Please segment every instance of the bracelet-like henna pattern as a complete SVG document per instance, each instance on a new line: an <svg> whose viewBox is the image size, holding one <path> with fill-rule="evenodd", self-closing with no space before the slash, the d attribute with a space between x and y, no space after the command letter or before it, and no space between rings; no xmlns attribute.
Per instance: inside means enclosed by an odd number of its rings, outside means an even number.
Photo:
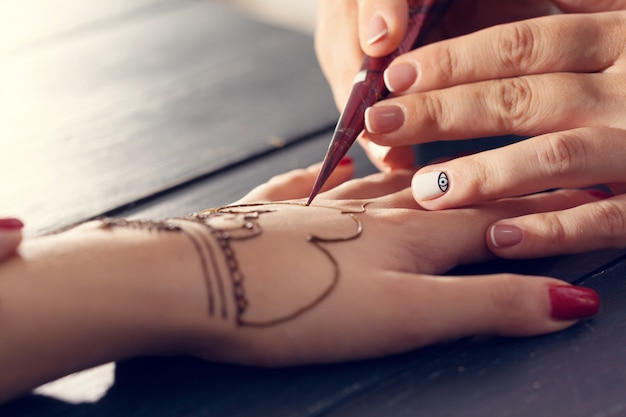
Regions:
<svg viewBox="0 0 626 417"><path fill-rule="evenodd" d="M192 244L199 257L206 287L209 316L216 316L216 310L222 319L229 319L227 304L225 283L216 258L214 246L220 249L224 258L231 286L232 297L235 307L235 325L245 327L267 327L291 320L312 309L329 296L338 284L340 276L340 267L336 258L322 244L326 243L343 242L355 239L362 234L362 223L356 214L363 213L367 204L362 205L360 211L349 211L327 206L314 206L334 210L350 217L356 225L355 232L345 237L335 238L326 238L312 234L304 238L323 254L332 265L333 275L327 286L320 293L312 295L310 302L298 307L288 314L271 319L260 321L249 320L244 317L249 305L245 289L245 278L232 245L233 242L250 239L261 235L263 231L258 221L262 215L277 211L260 207L273 205L307 206L299 203L279 202L281 203L260 203L236 205L209 209L180 218L171 218L160 221L144 220L132 220L120 218L108 218L102 219L101 227L109 229L119 227L168 232L183 232ZM232 227L217 226L215 220L223 220L234 223ZM207 238L206 233L199 233L196 226L200 226L208 231L213 240Z"/></svg>

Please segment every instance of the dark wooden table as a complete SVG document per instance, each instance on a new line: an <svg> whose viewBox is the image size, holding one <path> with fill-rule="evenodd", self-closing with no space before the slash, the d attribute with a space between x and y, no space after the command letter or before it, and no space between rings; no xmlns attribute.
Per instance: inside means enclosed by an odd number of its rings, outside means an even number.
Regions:
<svg viewBox="0 0 626 417"><path fill-rule="evenodd" d="M27 221L27 234L33 236L104 214L160 218L229 203L272 175L321 160L337 115L328 89L315 60L312 38L250 20L216 2L197 0L93 0L86 2L51 0L42 2L24 1L24 16L47 16L53 25L35 35L0 44L0 215L18 215ZM584 255L518 262L501 261L459 269L459 273L502 271L550 275L596 289L603 299L601 314L559 334L524 339L474 338L392 357L334 365L267 370L212 364L188 358L144 358L109 364L53 382L16 401L0 407L0 416L367 416L579 416L598 417L626 415L626 303L626 251L603 251ZM359 176L374 171L358 149L353 149Z"/></svg>

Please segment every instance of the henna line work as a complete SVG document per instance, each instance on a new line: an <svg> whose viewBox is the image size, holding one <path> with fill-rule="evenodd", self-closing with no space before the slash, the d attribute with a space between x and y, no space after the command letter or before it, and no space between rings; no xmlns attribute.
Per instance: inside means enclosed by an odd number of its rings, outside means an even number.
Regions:
<svg viewBox="0 0 626 417"><path fill-rule="evenodd" d="M213 249L211 244L205 236L201 236L202 239L209 255L213 268L216 278L219 294L222 301L221 306L221 313L223 320L228 318L227 306L225 302L226 298L224 285L222 275L219 269L217 260L214 249Z"/></svg>
<svg viewBox="0 0 626 417"><path fill-rule="evenodd" d="M111 229L115 227L119 227L133 229L139 229L151 231L182 232L191 243L199 257L207 290L208 310L209 315L213 316L214 312L214 299L209 271L206 262L206 258L202 256L202 246L194 235L189 231L184 229L179 225L171 222L171 220L186 220L185 218L179 219L167 219L162 221L146 220L132 220L121 218L103 218L101 221L101 228L107 229Z"/></svg>
<svg viewBox="0 0 626 417"><path fill-rule="evenodd" d="M340 267L338 262L329 250L321 245L325 243L343 242L355 239L361 235L363 230L362 222L355 214L364 213L369 203L362 204L360 211L346 211L334 207L316 206L335 210L347 215L354 221L357 227L355 232L348 237L334 238L324 238L314 234L307 235L306 240L322 252L332 265L333 273L330 283L320 294L307 304L297 308L289 314L273 319L261 321L247 320L243 317L248 308L249 303L246 297L244 284L245 278L240 268L236 254L231 245L231 241L247 240L261 235L263 230L257 222L262 214L275 212L275 210L238 211L238 209L255 208L267 205L294 205L306 207L306 204L284 202L276 203L259 203L235 205L204 210L182 218L168 219L162 221L115 219L102 219L102 227L109 229L115 227L135 228L154 231L181 232L189 239L200 259L208 297L208 312L211 317L215 314L215 301L210 269L207 264L207 253L212 264L221 303L221 315L224 320L228 317L224 284L211 242L203 235L198 237L184 226L172 223L172 221L179 221L206 227L223 254L229 273L236 313L235 320L237 326L248 327L268 327L290 321L312 309L329 296L336 287L340 278ZM211 218L223 216L228 220L236 220L242 215L244 222L240 227L220 228L210 224ZM250 233L246 234L237 233L243 230Z"/></svg>

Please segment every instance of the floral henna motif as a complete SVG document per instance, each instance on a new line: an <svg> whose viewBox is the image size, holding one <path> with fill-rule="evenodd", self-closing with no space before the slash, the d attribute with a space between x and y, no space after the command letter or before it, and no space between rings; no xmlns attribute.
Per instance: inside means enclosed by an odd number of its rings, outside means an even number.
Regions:
<svg viewBox="0 0 626 417"><path fill-rule="evenodd" d="M233 246L238 241L252 239L261 235L263 231L259 223L261 216L276 212L263 206L277 205L306 206L303 204L282 202L284 203L264 203L237 205L205 210L185 217L168 219L160 221L107 218L102 220L102 227L107 229L116 227L133 228L163 232L175 232L184 233L194 246L200 260L206 286L208 303L208 314L215 317L217 309L222 319L229 319L227 306L225 276L229 281L235 312L234 319L237 326L246 327L266 327L279 324L291 320L312 309L332 293L339 281L341 271L338 262L329 250L321 245L327 243L343 242L355 239L362 234L362 224L356 214L365 212L365 205L358 211L346 211L332 207L315 206L334 210L350 217L356 226L355 232L346 237L334 238L325 238L313 234L303 237L325 256L332 265L332 276L325 288L310 297L310 301L287 314L270 319L259 321L249 320L244 317L250 305L245 288L245 278ZM222 253L227 272L222 274L216 254L216 248ZM213 239L209 239L205 233L198 233L198 229L197 225L208 231Z"/></svg>

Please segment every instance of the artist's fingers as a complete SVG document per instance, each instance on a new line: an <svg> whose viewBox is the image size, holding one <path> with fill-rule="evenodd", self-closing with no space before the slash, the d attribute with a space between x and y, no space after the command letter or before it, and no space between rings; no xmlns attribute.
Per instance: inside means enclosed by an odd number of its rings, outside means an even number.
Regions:
<svg viewBox="0 0 626 417"><path fill-rule="evenodd" d="M22 239L22 232L23 224L19 219L13 218L0 218L0 262L15 253L15 251Z"/></svg>
<svg viewBox="0 0 626 417"><path fill-rule="evenodd" d="M626 138L626 130L602 128L582 128L532 138L498 149L491 150L423 168L413 177L412 186L415 199L427 209L441 209L464 206L483 201L490 201L505 197L518 196L555 188L574 188L592 186L597 184L620 183L626 178L626 149L624 145Z"/></svg>
<svg viewBox="0 0 626 417"><path fill-rule="evenodd" d="M360 0L358 3L359 36L361 48L367 55L375 57L381 57L389 54L397 48L404 37L407 28L408 16L408 9L407 0Z"/></svg>
<svg viewBox="0 0 626 417"><path fill-rule="evenodd" d="M389 88L396 93L434 90L469 83L535 74L567 72L588 73L602 71L614 64L623 53L626 35L623 30L626 12L618 12L589 15L556 15L521 21L492 27L460 37L428 45L410 52L396 59L385 72L385 80Z"/></svg>
<svg viewBox="0 0 626 417"><path fill-rule="evenodd" d="M595 315L599 309L599 298L597 293L590 289L570 285L564 282L549 278L523 276L507 274L470 277L429 277L392 273L384 277L371 300L378 300L375 311L377 315L387 320L387 326L379 336L383 339L401 340L400 350L478 334L493 334L511 336L529 336L553 332L569 327L578 320Z"/></svg>
<svg viewBox="0 0 626 417"><path fill-rule="evenodd" d="M290 200L308 197L311 191L321 167L321 163L317 163L304 169L297 169L273 177L268 181L252 190L243 198L236 203ZM322 192L333 188L352 178L354 171L354 167L353 160L349 157L344 157L322 188Z"/></svg>
<svg viewBox="0 0 626 417"><path fill-rule="evenodd" d="M427 46L409 54L422 54L408 67L422 68L406 95L379 102L367 110L365 116L367 137L380 145L397 146L430 141L495 136L505 134L533 135L585 126L626 127L626 123L620 113L623 87L626 80L623 53L626 43L626 12L597 15L578 15L554 16L500 26L453 40ZM563 44L563 33L574 36ZM430 54L423 52L435 48ZM395 77L388 74L387 81Z"/></svg>
<svg viewBox="0 0 626 417"><path fill-rule="evenodd" d="M366 136L380 145L387 146L399 146L438 140L464 139L512 134L528 136L586 126L600 126L626 128L626 122L621 116L622 91L626 75L580 74L558 73L511 78L480 82L430 92L402 96L380 102L366 111Z"/></svg>
<svg viewBox="0 0 626 417"><path fill-rule="evenodd" d="M606 248L626 248L626 195L622 195L606 198L565 210L536 214L501 220L497 222L489 228L486 237L487 242L492 252L501 257L508 258L529 258L568 253L581 253Z"/></svg>

